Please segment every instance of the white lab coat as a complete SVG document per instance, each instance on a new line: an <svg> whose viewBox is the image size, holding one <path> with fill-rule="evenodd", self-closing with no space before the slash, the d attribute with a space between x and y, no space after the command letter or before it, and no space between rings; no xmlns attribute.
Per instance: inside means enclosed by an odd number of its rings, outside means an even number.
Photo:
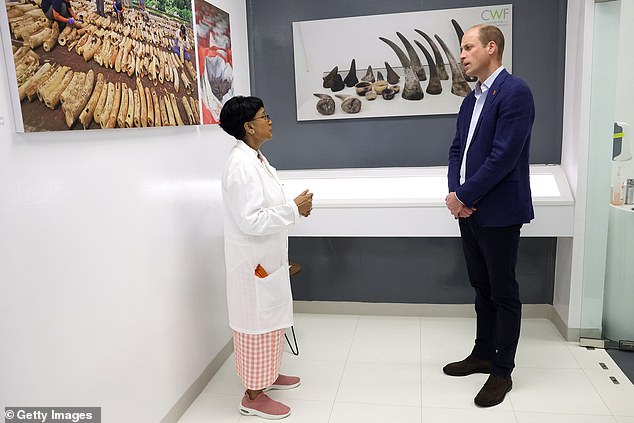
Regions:
<svg viewBox="0 0 634 423"><path fill-rule="evenodd" d="M263 156L263 163L258 158L258 153L242 141L238 141L231 151L225 165L222 178L222 189L225 215L224 219L225 251L229 321L231 328L242 333L258 334L293 326L293 307L288 264L288 228L300 219L298 208L293 200L287 201L276 171ZM270 276L263 278L255 277L255 268L259 263Z"/></svg>

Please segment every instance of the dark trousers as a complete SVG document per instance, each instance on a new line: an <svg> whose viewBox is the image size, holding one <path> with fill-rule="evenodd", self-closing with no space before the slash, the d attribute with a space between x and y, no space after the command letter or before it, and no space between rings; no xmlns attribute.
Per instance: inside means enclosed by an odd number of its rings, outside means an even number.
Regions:
<svg viewBox="0 0 634 423"><path fill-rule="evenodd" d="M104 17L105 15L104 4L104 0L96 0L96 4L97 12L98 15Z"/></svg>
<svg viewBox="0 0 634 423"><path fill-rule="evenodd" d="M492 361L492 373L498 376L509 376L515 365L514 360L519 339L521 319L521 303L519 297L519 287L515 277L515 272L521 225L494 228L479 226L472 217L459 220L462 243L470 282L475 290L475 308L477 315L476 339L472 354L479 358Z"/></svg>

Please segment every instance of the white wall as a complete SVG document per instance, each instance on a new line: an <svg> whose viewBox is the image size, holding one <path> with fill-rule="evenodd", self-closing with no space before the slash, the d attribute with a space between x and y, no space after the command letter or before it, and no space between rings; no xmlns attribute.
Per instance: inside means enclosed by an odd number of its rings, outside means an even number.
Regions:
<svg viewBox="0 0 634 423"><path fill-rule="evenodd" d="M574 235L572 239L558 239L553 304L563 321L570 328L580 328L582 275L585 227L585 208L587 184L586 173L588 158L588 152L591 80L594 8L593 0L568 1L567 7L564 106L562 150L561 164L569 182L575 200Z"/></svg>
<svg viewBox="0 0 634 423"><path fill-rule="evenodd" d="M630 23L634 14L634 5L630 0L600 5L604 9L620 8L620 16L618 52L602 47L601 54L610 53L614 56L607 68L602 64L598 70L616 78L616 93L608 94L613 96L608 108L601 106L593 113L590 105L605 100L592 99L593 57L593 45L595 41L595 5L593 0L568 1L566 68L564 102L564 128L562 148L562 167L566 172L576 203L574 239L558 240L554 301L555 308L569 328L600 328L604 266L604 262L588 263L589 259L598 255L605 257L604 239L607 231L607 215L594 213L594 217L590 218L588 207L599 202L607 208L606 203L609 197L608 173L602 171L589 177L590 165L598 160L605 160L611 149L609 137L603 133L611 131L611 120L618 120L634 123L634 106L631 101L634 89L629 81L634 59L630 53L633 28ZM615 112L604 119L609 125L596 136L591 135L590 122L613 107ZM624 163L624 176L631 173L631 162ZM614 83L614 79L599 76L599 83ZM611 84L609 89L600 91L602 98L609 95L603 92L614 88ZM588 228L592 229L593 233L588 233Z"/></svg>
<svg viewBox="0 0 634 423"><path fill-rule="evenodd" d="M159 422L230 339L226 311L221 201L219 179L223 162L233 142L216 126L200 127L14 134L5 64L0 67L0 334L0 406L101 406L104 422ZM217 0L213 3L230 14L236 93L249 94L249 81L245 1Z"/></svg>

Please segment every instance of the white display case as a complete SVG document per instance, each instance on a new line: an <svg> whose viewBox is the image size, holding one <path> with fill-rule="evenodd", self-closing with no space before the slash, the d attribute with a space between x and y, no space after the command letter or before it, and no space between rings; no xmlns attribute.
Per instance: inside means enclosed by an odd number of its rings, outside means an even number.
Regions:
<svg viewBox="0 0 634 423"><path fill-rule="evenodd" d="M313 203L314 207L310 218L301 220L291 231L290 236L307 236L334 237L338 236L361 237L387 236L394 237L459 237L458 225L445 206L444 199L447 193L447 167L426 167L422 168L380 168L366 169L362 168L321 170L282 170L278 172L288 198L293 198L305 189L310 189L314 194ZM560 165L533 165L531 169L531 187L536 218L522 228L522 236L545 237L572 237L574 202L568 183Z"/></svg>

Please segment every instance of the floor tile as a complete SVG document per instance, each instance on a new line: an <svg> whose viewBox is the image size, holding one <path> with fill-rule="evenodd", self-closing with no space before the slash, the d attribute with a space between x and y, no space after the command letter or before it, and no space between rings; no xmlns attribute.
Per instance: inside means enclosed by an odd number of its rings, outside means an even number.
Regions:
<svg viewBox="0 0 634 423"><path fill-rule="evenodd" d="M522 319L521 326L521 338L551 341L560 341L564 342L563 338L551 321L547 319L533 318L529 319Z"/></svg>
<svg viewBox="0 0 634 423"><path fill-rule="evenodd" d="M617 420L613 416L609 415L605 416L593 415L567 414L530 413L520 412L516 412L517 423L617 423Z"/></svg>
<svg viewBox="0 0 634 423"><path fill-rule="evenodd" d="M359 318L355 316L317 315L311 315L307 314L301 316L300 320L296 319L295 332L300 353L297 359L302 360L325 361L338 361L345 362L348 356ZM287 331L289 338L291 338L291 332Z"/></svg>
<svg viewBox="0 0 634 423"><path fill-rule="evenodd" d="M516 358L516 367L561 368L580 368L579 364L567 346L564 340L550 321L545 319L522 319L520 338Z"/></svg>
<svg viewBox="0 0 634 423"><path fill-rule="evenodd" d="M226 395L216 394L208 391L202 393L194 402L183 415L178 423L204 423L208 422L221 423L234 423L238 422L240 415L238 409L242 395Z"/></svg>
<svg viewBox="0 0 634 423"><path fill-rule="evenodd" d="M347 363L336 399L337 402L346 402L414 406L421 406L421 386L420 365L364 363Z"/></svg>
<svg viewBox="0 0 634 423"><path fill-rule="evenodd" d="M634 386L624 374L617 368L613 368L606 370L585 370L585 372L603 400L611 411L613 415L634 417ZM619 384L614 384L610 377L615 377Z"/></svg>
<svg viewBox="0 0 634 423"><path fill-rule="evenodd" d="M243 394L245 389L236 373L235 362L235 355L232 353L228 358L205 388L204 392L209 392L219 394L234 394L239 395Z"/></svg>
<svg viewBox="0 0 634 423"><path fill-rule="evenodd" d="M406 317L369 317L361 316L359 320L350 351L348 361L362 363L379 363L420 364L420 318Z"/></svg>
<svg viewBox="0 0 634 423"><path fill-rule="evenodd" d="M301 385L295 389L274 391L276 399L281 400L294 399L314 401L334 401L344 368L345 362L326 362L299 359L295 360L283 360L281 369L281 373L288 375L295 375L301 377Z"/></svg>
<svg viewBox="0 0 634 423"><path fill-rule="evenodd" d="M634 354L630 351L621 350L615 349L609 349L605 351L614 361L622 372L626 375L631 382L634 383ZM634 339L634 335L632 335L633 340Z"/></svg>
<svg viewBox="0 0 634 423"><path fill-rule="evenodd" d="M426 423L454 423L458 422L479 423L516 423L515 416L512 411L500 411L494 408L488 409L463 409L435 408L423 407L422 417L422 421Z"/></svg>
<svg viewBox="0 0 634 423"><path fill-rule="evenodd" d="M596 370L601 369L600 363L604 363L609 368L616 368L618 367L614 361L604 349L588 349L579 345L579 342L565 342L569 350L583 369Z"/></svg>
<svg viewBox="0 0 634 423"><path fill-rule="evenodd" d="M435 365L441 367L450 362L461 360L465 358L470 354L474 344L475 334L475 319L469 318L421 318L421 348L422 366L428 366Z"/></svg>
<svg viewBox="0 0 634 423"><path fill-rule="evenodd" d="M582 369L550 369L516 368L513 374L514 387L509 394L513 409L517 412L531 412L562 413L586 415L610 415L611 413Z"/></svg>
<svg viewBox="0 0 634 423"><path fill-rule="evenodd" d="M580 348L577 342L565 342L551 322L545 319L524 319L513 378L514 386L502 403L492 408L477 408L472 400L489 376L477 373L466 377L450 377L442 373L442 367L449 362L463 359L471 352L475 330L475 318L433 318L299 314L294 318L300 353L298 357L291 355L286 345L281 373L301 376L303 384L293 390L268 392L271 397L291 406L293 411L287 422L316 423L396 422L401 423L468 422L507 423L634 423L634 387L605 350ZM260 418L240 416L238 408L244 389L235 372L233 353L221 367L201 394L180 419L179 423L248 423L265 422ZM616 385L608 378L614 376L622 383ZM608 370L602 369L599 363L604 363Z"/></svg>
<svg viewBox="0 0 634 423"><path fill-rule="evenodd" d="M529 338L520 336L516 357L516 367L543 368L580 368L580 365L566 344L563 340L552 340Z"/></svg>
<svg viewBox="0 0 634 423"><path fill-rule="evenodd" d="M464 377L454 377L445 375L440 367L434 366L424 366L422 372L422 401L423 407L462 409L476 409L484 411L492 410L497 411L512 411L508 395L502 403L492 408L482 409L478 408L474 403L474 398L487 380L488 375L484 374L475 374Z"/></svg>
<svg viewBox="0 0 634 423"><path fill-rule="evenodd" d="M332 411L329 423L352 423L356 422L371 423L384 423L388 422L409 423L421 423L421 407L414 407L368 404L336 402Z"/></svg>
<svg viewBox="0 0 634 423"><path fill-rule="evenodd" d="M332 407L332 402L312 401L306 401L294 399L287 399L281 401L291 408L291 415L281 421L285 423L328 423ZM254 416L240 416L238 423L269 423L272 421ZM276 397L277 391L268 393L273 399L280 401L280 398ZM216 423L216 420L207 420L207 423Z"/></svg>

